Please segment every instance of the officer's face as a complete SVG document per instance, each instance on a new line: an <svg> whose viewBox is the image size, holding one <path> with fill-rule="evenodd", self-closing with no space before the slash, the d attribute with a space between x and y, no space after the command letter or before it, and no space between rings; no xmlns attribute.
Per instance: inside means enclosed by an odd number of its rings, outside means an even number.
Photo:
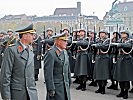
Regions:
<svg viewBox="0 0 133 100"><path fill-rule="evenodd" d="M64 50L62 49L66 49L67 45L67 41L65 40L57 40L56 43L57 41L57 45L60 49Z"/></svg>
<svg viewBox="0 0 133 100"><path fill-rule="evenodd" d="M33 43L33 39L35 38L35 34L29 33L27 33L26 36L27 43L29 44Z"/></svg>

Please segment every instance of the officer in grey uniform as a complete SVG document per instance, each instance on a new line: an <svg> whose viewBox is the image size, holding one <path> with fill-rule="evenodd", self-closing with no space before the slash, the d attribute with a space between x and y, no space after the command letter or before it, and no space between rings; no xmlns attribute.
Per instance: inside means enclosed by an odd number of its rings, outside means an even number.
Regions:
<svg viewBox="0 0 133 100"><path fill-rule="evenodd" d="M71 100L70 95L71 76L69 62L69 58L66 50L64 49L66 49L68 37L66 37L68 36L64 33L59 34L61 33L58 34L52 37L55 39L54 44L54 46L49 50L48 51L45 55L44 62L44 74L46 85L47 91L47 95L46 100Z"/></svg>
<svg viewBox="0 0 133 100"><path fill-rule="evenodd" d="M16 42L16 44L9 45L6 50L5 49L3 61L1 67L0 84L0 89L1 95L3 100L38 100L37 91L35 84L34 75L34 56L32 46L30 45L33 41L34 34L33 24L31 24L31 25L23 29L15 31L18 32L19 32L19 34L20 40Z"/></svg>
<svg viewBox="0 0 133 100"><path fill-rule="evenodd" d="M133 46L132 42L133 44L132 40L129 39L129 31L125 30L121 31L121 38L118 42L117 47L119 50L119 52L117 58L116 66L114 70L114 77L113 75L114 79L115 79L119 82L121 90L119 94L118 93L117 97L124 97L122 98L127 99L128 97L128 91L130 88L130 81L133 81L133 66L132 68L133 64L132 55Z"/></svg>

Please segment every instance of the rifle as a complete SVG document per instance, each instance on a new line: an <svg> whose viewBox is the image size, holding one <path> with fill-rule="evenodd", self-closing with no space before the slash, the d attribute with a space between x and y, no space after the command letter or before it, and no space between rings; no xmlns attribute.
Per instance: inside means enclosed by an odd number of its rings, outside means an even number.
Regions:
<svg viewBox="0 0 133 100"><path fill-rule="evenodd" d="M60 33L62 33L62 22L61 24L61 28Z"/></svg>
<svg viewBox="0 0 133 100"><path fill-rule="evenodd" d="M112 62L116 63L117 59L117 57L118 51L117 46L115 46L115 52L114 61ZM118 33L119 35L118 30L118 25L117 23L117 27L116 38L116 44L118 41Z"/></svg>
<svg viewBox="0 0 133 100"><path fill-rule="evenodd" d="M92 63L95 63L95 59L97 51L97 50L94 46L93 50L94 48L93 52L92 61ZM94 28L94 44L96 44L96 36L95 25Z"/></svg>
<svg viewBox="0 0 133 100"><path fill-rule="evenodd" d="M46 43L43 42L43 46L43 50L42 54L45 54ZM44 24L44 29L43 34L44 38L43 41L45 40L45 26ZM43 57L42 58L43 60Z"/></svg>

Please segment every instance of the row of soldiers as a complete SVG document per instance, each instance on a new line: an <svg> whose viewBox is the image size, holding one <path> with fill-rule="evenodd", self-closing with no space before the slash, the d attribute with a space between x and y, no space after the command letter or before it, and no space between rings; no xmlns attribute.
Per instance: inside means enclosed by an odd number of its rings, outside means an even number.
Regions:
<svg viewBox="0 0 133 100"><path fill-rule="evenodd" d="M118 33L119 32L114 32L112 38L111 37L106 30L102 30L97 34L93 31L89 31L87 32L83 29L73 31L71 35L68 29L64 29L60 31L62 31L68 34L69 40L68 39L67 52L68 52L70 65L71 73L74 73L74 77L77 79L73 82L75 83L79 83L79 86L75 89L85 91L86 89L86 83L89 77L92 81L93 82L89 85L92 86L97 86L98 83L98 90L94 91L97 93L105 94L105 88L107 84L107 80L110 79L112 83L112 85L107 89L118 89L118 82L119 82L121 90L121 92L116 96L118 97L122 97L125 99L129 98L128 97L128 91L130 88L130 81L133 81L133 69L132 60L133 56L132 52L133 48L132 46L133 40L129 38L129 32L124 30L122 32ZM35 36L34 41L32 45L33 47L33 51L35 55L34 57L35 73L35 79L37 82L38 78L39 70L41 67L41 60L43 59L43 55L54 45L54 40L52 37L54 33L53 32L51 28L48 28L46 32L47 32L47 36L45 32L44 31L43 37L41 37L37 35ZM10 44L14 41L13 37L10 41L6 42L1 41L1 48L3 48L3 45L8 43ZM14 32L12 31L8 31L12 33ZM131 89L131 92L133 92L133 89ZM5 45L5 49L6 47L8 45Z"/></svg>
<svg viewBox="0 0 133 100"><path fill-rule="evenodd" d="M111 89L118 90L118 82L121 90L117 97L122 97L125 99L129 98L128 97L128 92L130 88L130 81L132 81L133 82L133 54L132 49L133 51L133 41L130 36L129 32L126 30L121 31L120 33L116 32L113 32L113 36L109 36L111 35L105 30L101 30L97 35L94 31L90 31L86 32L83 28L77 31L73 31L71 35L68 29L63 29L62 31L68 34L69 39L68 42L67 51L69 56L70 68L72 73L74 73L74 77L76 77L76 79L73 83L77 83L80 85L75 89L85 91L86 89L86 83L89 77L92 81L93 82L89 85L92 86L97 86L98 84L98 90L94 91L97 93L105 94L105 88L107 84L107 80L111 80L112 84L108 87L106 88ZM44 39L45 50L49 49L52 45L53 41L52 36L53 32L54 31L50 30L50 35ZM132 93L133 91L133 87L130 92Z"/></svg>

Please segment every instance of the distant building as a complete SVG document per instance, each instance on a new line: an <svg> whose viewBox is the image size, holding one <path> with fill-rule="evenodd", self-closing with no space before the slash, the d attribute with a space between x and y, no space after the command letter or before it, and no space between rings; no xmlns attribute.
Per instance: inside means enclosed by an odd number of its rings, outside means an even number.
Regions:
<svg viewBox="0 0 133 100"><path fill-rule="evenodd" d="M112 17L116 19L121 19L123 21L124 25L122 29L127 29L132 32L133 32L133 6L132 8L133 4L133 1L126 2L128 1L126 0L122 1L124 2L118 2L117 4L117 1L114 5L113 3L112 6L111 10L107 13L106 12L106 16L104 18L105 22L106 22L111 19L109 18Z"/></svg>
<svg viewBox="0 0 133 100"><path fill-rule="evenodd" d="M77 2L77 7L75 8L56 8L53 15L64 16L64 15L69 16L77 16L81 14L81 2Z"/></svg>

